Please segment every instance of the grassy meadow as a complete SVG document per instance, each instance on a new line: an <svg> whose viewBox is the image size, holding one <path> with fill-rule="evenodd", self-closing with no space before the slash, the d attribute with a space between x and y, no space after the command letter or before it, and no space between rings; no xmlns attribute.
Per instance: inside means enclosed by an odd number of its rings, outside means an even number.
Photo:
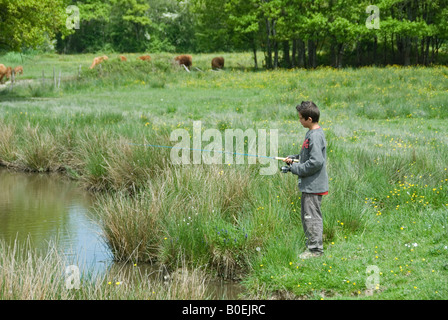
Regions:
<svg viewBox="0 0 448 320"><path fill-rule="evenodd" d="M94 55L7 55L0 57L0 63L13 66L23 65L24 71L13 88L7 83L0 91L0 164L14 169L41 172L58 172L75 180L96 195L94 210L116 260L137 263L157 261L174 271L181 266L190 270L207 270L208 276L239 280L246 289L244 299L448 299L448 251L448 68L444 66L402 68L398 66L337 69L327 68L265 71L254 69L250 52L194 55L191 73L172 65L173 54L154 54L150 63L136 60L137 54L126 54L128 62L118 61L118 54L108 54L109 60L93 70L88 69ZM300 214L300 194L297 187L297 177L290 174L260 175L261 164L236 163L176 165L170 162L170 149L140 146L145 144L173 146L170 135L176 128L193 132L193 121L201 121L202 129L278 129L279 157L299 153L306 131L299 123L295 106L303 100L313 100L321 110L321 124L326 134L330 192L323 200L325 256L301 261L297 256L305 249ZM145 286L140 284L113 296L121 298L148 298L142 291ZM93 288L69 299L100 299L108 296ZM223 71L210 71L210 59L217 55L225 56L226 65ZM7 296L5 282L14 280L5 267L0 274L0 296ZM61 292L59 287L35 298L67 298L50 292ZM59 86L54 86L53 69L63 77ZM12 253L3 245L3 259ZM181 297L160 294L157 299ZM198 292L197 299L208 298Z"/></svg>

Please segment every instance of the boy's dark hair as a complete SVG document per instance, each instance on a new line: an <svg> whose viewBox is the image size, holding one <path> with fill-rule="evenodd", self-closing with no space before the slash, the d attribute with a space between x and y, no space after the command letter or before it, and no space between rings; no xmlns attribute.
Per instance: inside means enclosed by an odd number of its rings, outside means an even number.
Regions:
<svg viewBox="0 0 448 320"><path fill-rule="evenodd" d="M318 108L313 101L302 101L301 104L300 104L296 106L296 110L301 114L304 119L308 119L310 117L312 118L312 122L314 123L318 123L319 122L320 112Z"/></svg>

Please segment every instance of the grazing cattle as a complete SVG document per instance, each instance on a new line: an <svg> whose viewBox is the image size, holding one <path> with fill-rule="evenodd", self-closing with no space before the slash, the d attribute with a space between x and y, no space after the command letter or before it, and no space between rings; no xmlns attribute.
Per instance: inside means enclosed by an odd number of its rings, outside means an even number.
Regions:
<svg viewBox="0 0 448 320"><path fill-rule="evenodd" d="M224 66L224 58L222 57L217 57L213 58L211 63L212 69L222 69Z"/></svg>
<svg viewBox="0 0 448 320"><path fill-rule="evenodd" d="M125 56L121 55L119 57L121 61L127 61L127 58Z"/></svg>
<svg viewBox="0 0 448 320"><path fill-rule="evenodd" d="M96 65L101 63L102 62L109 59L108 58L107 56L100 56L102 57L98 57L94 58L92 65L91 64L90 69L93 69Z"/></svg>
<svg viewBox="0 0 448 320"><path fill-rule="evenodd" d="M15 75L22 74L23 74L23 68L22 66L18 66L14 68Z"/></svg>
<svg viewBox="0 0 448 320"><path fill-rule="evenodd" d="M190 68L192 64L192 56L190 55L180 55L176 57L175 58L174 60L180 65L184 65L188 68Z"/></svg>
<svg viewBox="0 0 448 320"><path fill-rule="evenodd" d="M6 67L5 65L1 64L0 65L0 84L5 76L6 76L6 80L7 79L11 77L12 69L11 67Z"/></svg>
<svg viewBox="0 0 448 320"><path fill-rule="evenodd" d="M146 55L138 57L138 59L142 60L143 61L151 61L151 57L149 55Z"/></svg>

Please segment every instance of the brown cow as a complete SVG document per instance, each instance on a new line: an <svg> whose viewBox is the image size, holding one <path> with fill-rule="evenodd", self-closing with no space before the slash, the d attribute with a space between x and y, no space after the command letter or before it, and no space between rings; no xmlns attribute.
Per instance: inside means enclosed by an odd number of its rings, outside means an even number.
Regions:
<svg viewBox="0 0 448 320"><path fill-rule="evenodd" d="M217 57L213 58L211 63L212 69L222 69L224 66L224 58L222 57Z"/></svg>
<svg viewBox="0 0 448 320"><path fill-rule="evenodd" d="M121 55L119 57L121 61L127 61L127 58L125 56Z"/></svg>
<svg viewBox="0 0 448 320"><path fill-rule="evenodd" d="M138 57L138 59L142 60L143 61L151 61L151 57L149 55L146 55Z"/></svg>
<svg viewBox="0 0 448 320"><path fill-rule="evenodd" d="M188 68L190 68L192 65L192 56L190 55L180 55L176 57L175 58L174 60L180 65L184 65Z"/></svg>
<svg viewBox="0 0 448 320"><path fill-rule="evenodd" d="M6 79L10 78L11 77L12 69L11 67L6 67L5 65L1 64L0 65L0 82L1 84L3 79L6 75Z"/></svg>
<svg viewBox="0 0 448 320"><path fill-rule="evenodd" d="M101 63L102 62L109 59L108 58L107 56L100 56L102 57L98 57L94 58L92 65L91 64L90 69L93 69L96 65Z"/></svg>
<svg viewBox="0 0 448 320"><path fill-rule="evenodd" d="M22 66L18 66L14 68L15 75L22 74L23 74L23 68Z"/></svg>

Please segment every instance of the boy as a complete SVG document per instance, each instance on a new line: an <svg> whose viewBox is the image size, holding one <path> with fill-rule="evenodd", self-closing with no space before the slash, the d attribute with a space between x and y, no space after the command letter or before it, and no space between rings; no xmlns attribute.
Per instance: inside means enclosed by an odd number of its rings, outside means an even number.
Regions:
<svg viewBox="0 0 448 320"><path fill-rule="evenodd" d="M283 161L291 165L291 172L299 176L299 188L302 193L301 202L301 217L306 239L306 244L307 250L298 257L304 259L323 255L323 225L321 209L322 196L328 194L328 178L326 168L326 142L323 130L318 124L320 112L317 106L311 101L303 101L301 104L296 106L302 126L309 129L305 136L300 154L289 156ZM294 163L293 160L299 157L300 163Z"/></svg>

